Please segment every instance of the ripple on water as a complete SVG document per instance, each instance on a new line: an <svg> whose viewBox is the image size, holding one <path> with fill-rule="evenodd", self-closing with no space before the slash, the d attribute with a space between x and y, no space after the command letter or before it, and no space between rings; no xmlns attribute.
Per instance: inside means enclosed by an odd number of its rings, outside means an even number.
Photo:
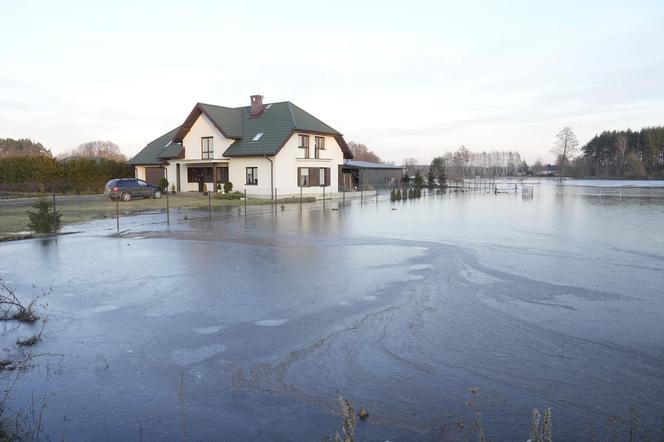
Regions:
<svg viewBox="0 0 664 442"><path fill-rule="evenodd" d="M410 269L413 270L423 270L428 269L434 267L430 264L417 264L410 266Z"/></svg>
<svg viewBox="0 0 664 442"><path fill-rule="evenodd" d="M103 304L105 305L100 305L91 309L90 311L94 313L101 313L113 311L119 309L119 306L108 304Z"/></svg>
<svg viewBox="0 0 664 442"><path fill-rule="evenodd" d="M268 320L263 320L254 322L254 324L259 326L270 327L279 326L284 324L289 321L285 319L266 319Z"/></svg>
<svg viewBox="0 0 664 442"><path fill-rule="evenodd" d="M226 350L226 346L222 344L213 344L207 346L196 348L184 349L176 350L171 353L171 358L179 365L187 366L201 362Z"/></svg>
<svg viewBox="0 0 664 442"><path fill-rule="evenodd" d="M195 333L200 334L211 334L216 333L223 329L225 327L222 325L218 326L214 326L195 328L194 331Z"/></svg>

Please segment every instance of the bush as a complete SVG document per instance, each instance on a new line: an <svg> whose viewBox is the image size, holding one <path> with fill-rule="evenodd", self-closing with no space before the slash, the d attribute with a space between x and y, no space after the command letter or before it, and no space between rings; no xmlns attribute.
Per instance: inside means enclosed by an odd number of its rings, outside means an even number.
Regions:
<svg viewBox="0 0 664 442"><path fill-rule="evenodd" d="M167 191L169 183L167 179L165 178L161 178L159 181L158 185L163 191Z"/></svg>
<svg viewBox="0 0 664 442"><path fill-rule="evenodd" d="M215 196L215 198L225 200L238 200L244 197L244 194L240 192L236 191L237 192L231 192L223 194L218 194L220 195Z"/></svg>
<svg viewBox="0 0 664 442"><path fill-rule="evenodd" d="M224 184L224 193L229 193L232 191L233 187L233 186L232 182L228 181L225 183Z"/></svg>
<svg viewBox="0 0 664 442"><path fill-rule="evenodd" d="M134 168L128 164L111 160L86 158L69 159L60 162L50 157L45 156L25 157L16 157L0 158L0 190L9 191L20 191L35 192L44 191L84 193L101 193L107 181L114 178L134 177Z"/></svg>
<svg viewBox="0 0 664 442"><path fill-rule="evenodd" d="M52 205L49 201L42 197L34 203L32 207L36 209L36 212L27 212L30 220L28 227L36 233L55 233L61 228L61 214L57 211L51 211Z"/></svg>

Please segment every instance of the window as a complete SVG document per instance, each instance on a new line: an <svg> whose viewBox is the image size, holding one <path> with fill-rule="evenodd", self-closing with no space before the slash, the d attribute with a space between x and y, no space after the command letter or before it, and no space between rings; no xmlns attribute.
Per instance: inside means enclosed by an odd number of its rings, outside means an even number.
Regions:
<svg viewBox="0 0 664 442"><path fill-rule="evenodd" d="M309 157L309 136L300 134L299 137L299 147L300 149L304 149L304 154L303 158L308 159Z"/></svg>
<svg viewBox="0 0 664 442"><path fill-rule="evenodd" d="M213 142L213 137L202 137L201 140L201 151L202 153L201 158L204 159L213 159L214 155Z"/></svg>
<svg viewBox="0 0 664 442"><path fill-rule="evenodd" d="M299 168L299 180L298 178L299 187L308 187L310 186L309 173L309 168Z"/></svg>
<svg viewBox="0 0 664 442"><path fill-rule="evenodd" d="M253 138L251 141L254 142L258 141L263 135L263 133L257 133Z"/></svg>
<svg viewBox="0 0 664 442"><path fill-rule="evenodd" d="M188 183L196 183L213 182L213 171L212 167L187 167L187 179Z"/></svg>
<svg viewBox="0 0 664 442"><path fill-rule="evenodd" d="M137 180L137 184L140 186L146 186L148 185L145 181L141 180Z"/></svg>
<svg viewBox="0 0 664 442"><path fill-rule="evenodd" d="M246 170L246 184L249 185L258 185L258 180L257 167L247 167Z"/></svg>
<svg viewBox="0 0 664 442"><path fill-rule="evenodd" d="M327 185L327 181L326 176L327 168L320 168L319 171L319 185L321 186L325 186Z"/></svg>
<svg viewBox="0 0 664 442"><path fill-rule="evenodd" d="M320 158L320 150L324 150L325 148L325 138L323 137L316 136L315 139L315 158Z"/></svg>
<svg viewBox="0 0 664 442"><path fill-rule="evenodd" d="M219 167L215 168L215 179L217 183L225 183L229 181L229 171L228 167Z"/></svg>

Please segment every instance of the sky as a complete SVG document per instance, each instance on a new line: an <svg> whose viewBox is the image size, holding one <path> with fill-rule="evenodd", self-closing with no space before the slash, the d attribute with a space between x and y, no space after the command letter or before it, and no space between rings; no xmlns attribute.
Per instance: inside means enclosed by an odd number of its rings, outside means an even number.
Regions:
<svg viewBox="0 0 664 442"><path fill-rule="evenodd" d="M182 123L197 101L234 107L248 105L250 94L263 94L265 102L292 101L343 133L347 141L362 142L388 162L414 156L422 164L463 144L472 151L517 149L528 162L554 160L550 150L560 129L571 126L582 145L600 131L664 125L664 1L433 1L240 1L56 1L0 0L0 138L31 138L59 154L93 139L112 140L130 157L152 140Z"/></svg>

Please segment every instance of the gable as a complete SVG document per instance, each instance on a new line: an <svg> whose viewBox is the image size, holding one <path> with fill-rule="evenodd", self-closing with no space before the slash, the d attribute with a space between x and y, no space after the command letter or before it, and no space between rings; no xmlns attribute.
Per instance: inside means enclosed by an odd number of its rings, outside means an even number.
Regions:
<svg viewBox="0 0 664 442"><path fill-rule="evenodd" d="M226 138L218 129L216 125L202 112L195 121L183 139L182 144L185 150L184 155L185 159L201 159L201 138L212 137L213 141L214 159L221 158L223 153L234 140Z"/></svg>

